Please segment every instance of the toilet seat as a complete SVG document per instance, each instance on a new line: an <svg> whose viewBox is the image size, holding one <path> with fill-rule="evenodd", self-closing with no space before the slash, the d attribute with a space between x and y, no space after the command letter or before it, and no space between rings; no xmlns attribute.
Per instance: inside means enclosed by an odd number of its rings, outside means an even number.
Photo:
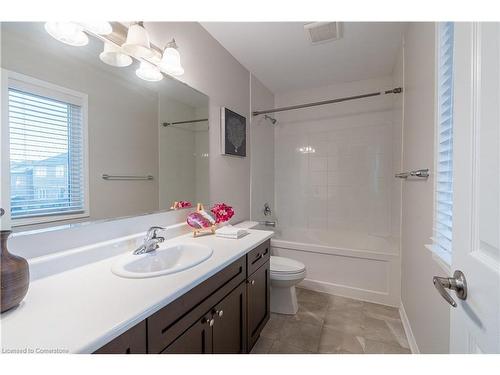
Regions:
<svg viewBox="0 0 500 375"><path fill-rule="evenodd" d="M293 259L276 256L271 256L270 263L270 271L271 279L279 280L296 279L303 278L305 273L305 265L302 263Z"/></svg>

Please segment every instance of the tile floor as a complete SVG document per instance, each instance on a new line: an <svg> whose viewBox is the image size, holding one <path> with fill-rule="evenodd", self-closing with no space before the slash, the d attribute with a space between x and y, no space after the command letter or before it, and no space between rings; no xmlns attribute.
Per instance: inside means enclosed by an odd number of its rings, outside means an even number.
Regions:
<svg viewBox="0 0 500 375"><path fill-rule="evenodd" d="M410 354L409 347L399 315L398 309L386 306L297 288L297 295L299 303L299 312L294 316L272 314L269 321L251 352L255 354L305 354L309 353L380 354L384 353L397 354Z"/></svg>

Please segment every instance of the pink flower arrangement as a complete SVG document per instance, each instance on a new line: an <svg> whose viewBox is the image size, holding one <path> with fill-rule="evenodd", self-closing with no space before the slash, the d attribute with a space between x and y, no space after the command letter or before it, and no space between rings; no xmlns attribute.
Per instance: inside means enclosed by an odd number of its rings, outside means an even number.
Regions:
<svg viewBox="0 0 500 375"><path fill-rule="evenodd" d="M225 222L229 220L233 217L234 213L234 211L232 207L227 205L224 203L216 203L211 209L211 211L215 217L217 223Z"/></svg>
<svg viewBox="0 0 500 375"><path fill-rule="evenodd" d="M187 201L179 201L178 206L180 208L187 208L192 207L192 206L191 202Z"/></svg>

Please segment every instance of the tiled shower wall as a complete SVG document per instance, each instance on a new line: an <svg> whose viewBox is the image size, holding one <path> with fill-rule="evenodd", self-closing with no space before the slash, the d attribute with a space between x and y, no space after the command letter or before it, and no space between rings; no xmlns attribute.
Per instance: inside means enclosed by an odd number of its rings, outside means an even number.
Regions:
<svg viewBox="0 0 500 375"><path fill-rule="evenodd" d="M275 194L277 215L281 227L304 228L334 231L348 231L386 237L399 237L400 203L400 183L392 176L400 169L401 139L401 116L394 116L394 95L383 96L281 113L277 116L279 123L275 131ZM394 85L393 77L382 78L276 95L277 107L389 89Z"/></svg>

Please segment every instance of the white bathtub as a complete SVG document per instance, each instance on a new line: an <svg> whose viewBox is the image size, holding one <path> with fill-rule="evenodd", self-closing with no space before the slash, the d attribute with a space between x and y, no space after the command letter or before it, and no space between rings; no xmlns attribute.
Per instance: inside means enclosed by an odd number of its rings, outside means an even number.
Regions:
<svg viewBox="0 0 500 375"><path fill-rule="evenodd" d="M343 231L310 230L301 228L276 228L259 225L253 229L273 230L275 234L271 241L272 254L292 258L302 262L306 265L307 277L301 284L305 288L364 300L399 307L400 299L400 265L399 238L384 237L366 233Z"/></svg>

